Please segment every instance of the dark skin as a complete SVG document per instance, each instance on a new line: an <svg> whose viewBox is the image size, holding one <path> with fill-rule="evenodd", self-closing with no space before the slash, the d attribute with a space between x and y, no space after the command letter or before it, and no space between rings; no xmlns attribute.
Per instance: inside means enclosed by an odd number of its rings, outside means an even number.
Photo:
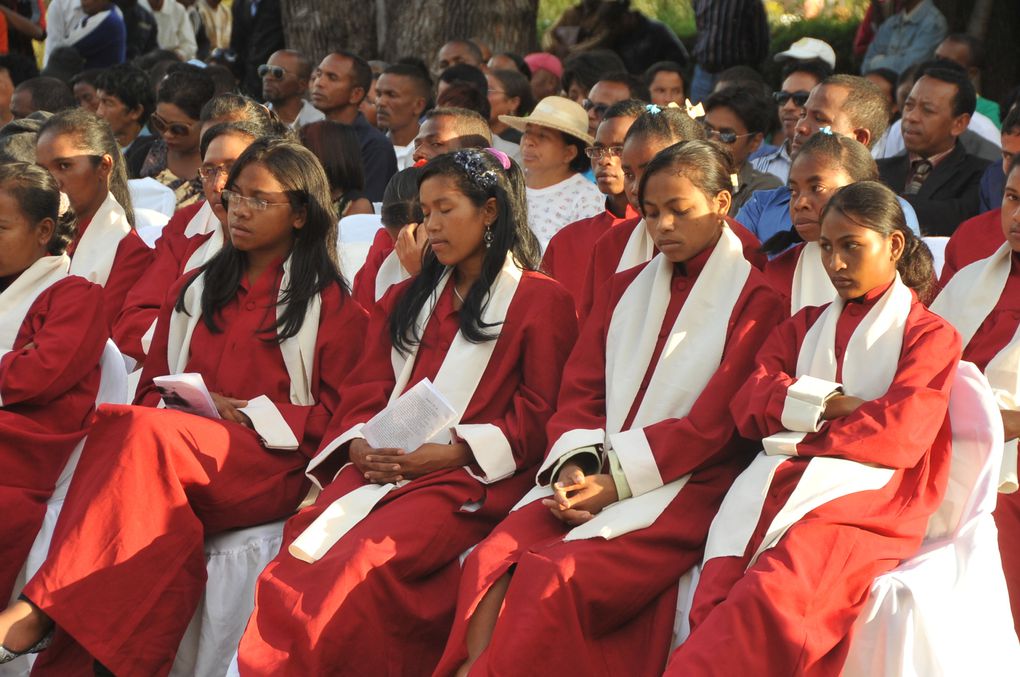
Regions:
<svg viewBox="0 0 1020 677"><path fill-rule="evenodd" d="M1008 174L1002 202L1001 221L1003 232L1013 252L1020 252L1020 166ZM1007 441L1020 438L1020 411L1001 410L1005 437Z"/></svg>

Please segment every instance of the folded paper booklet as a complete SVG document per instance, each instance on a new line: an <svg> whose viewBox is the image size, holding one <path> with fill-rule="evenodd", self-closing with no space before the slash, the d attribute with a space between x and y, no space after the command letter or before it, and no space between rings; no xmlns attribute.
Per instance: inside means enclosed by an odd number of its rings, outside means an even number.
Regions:
<svg viewBox="0 0 1020 677"><path fill-rule="evenodd" d="M197 373L183 373L170 375L154 377L153 383L162 398L165 407L213 419L221 418L201 375Z"/></svg>
<svg viewBox="0 0 1020 677"><path fill-rule="evenodd" d="M457 420L458 414L451 405L430 380L424 379L405 392L365 424L362 430L365 439L372 448L396 448L411 452L430 440Z"/></svg>

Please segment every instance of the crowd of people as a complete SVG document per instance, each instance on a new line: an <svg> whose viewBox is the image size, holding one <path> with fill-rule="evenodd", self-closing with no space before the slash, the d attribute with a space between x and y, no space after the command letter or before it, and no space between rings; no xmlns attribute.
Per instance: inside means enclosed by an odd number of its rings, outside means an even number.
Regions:
<svg viewBox="0 0 1020 677"><path fill-rule="evenodd" d="M834 48L809 36L771 56L761 0L694 0L699 33L690 53L669 29L618 2L580 2L551 27L543 51L521 55L464 37L387 64L339 48L319 58L284 44L279 0L57 0L0 5L0 302L0 505L6 518L0 572L0 664L31 655L33 675L166 675L206 588L206 538L286 519L280 551L239 595L252 611L242 635L230 638L231 669L241 675L840 674L874 580L914 557L949 491L954 448L949 406L962 359L984 371L1002 415L1002 487L1015 491L1020 400L1020 96L981 98L982 43L949 27L931 0L875 0L857 34L858 73L838 72ZM1001 493L996 513L1002 569L1020 632L1020 494ZM23 577L58 481L74 469L44 563ZM132 375L129 404L97 402L111 351ZM343 267L355 223L372 223L363 261ZM782 64L781 81L769 84L755 66L769 57ZM32 41L46 39L40 72Z"/></svg>

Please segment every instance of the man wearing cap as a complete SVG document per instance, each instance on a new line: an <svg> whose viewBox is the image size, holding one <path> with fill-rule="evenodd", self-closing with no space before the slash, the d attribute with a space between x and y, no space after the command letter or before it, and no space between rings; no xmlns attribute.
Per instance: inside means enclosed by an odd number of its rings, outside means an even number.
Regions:
<svg viewBox="0 0 1020 677"><path fill-rule="evenodd" d="M780 62L791 60L800 61L807 61L820 60L827 64L830 70L835 70L836 62L835 50L827 43L816 38L806 37L793 42L788 49L775 55L773 60Z"/></svg>
<svg viewBox="0 0 1020 677"><path fill-rule="evenodd" d="M529 225L544 248L555 233L565 225L600 213L604 207L604 197L595 185L580 174L588 168L588 159L584 151L593 143L588 131L588 116L580 105L564 97L552 96L540 101L530 116L523 117L504 115L499 117L500 121L522 132L521 153L526 178Z"/></svg>
<svg viewBox="0 0 1020 677"><path fill-rule="evenodd" d="M941 41L946 37L948 26L945 18L935 6L932 0L905 0L901 9L880 25L874 39L869 46L862 63L862 72L866 72L879 68L888 68L899 74L912 65L930 58Z"/></svg>
<svg viewBox="0 0 1020 677"><path fill-rule="evenodd" d="M534 100L539 101L549 96L555 96L560 94L562 90L561 80L563 73L563 65L555 55L543 52L536 52L523 57L531 72L531 86Z"/></svg>

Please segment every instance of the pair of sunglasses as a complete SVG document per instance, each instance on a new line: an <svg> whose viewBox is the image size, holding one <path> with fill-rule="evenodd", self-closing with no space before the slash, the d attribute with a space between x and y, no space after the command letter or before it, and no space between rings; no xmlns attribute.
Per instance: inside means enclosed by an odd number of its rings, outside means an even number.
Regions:
<svg viewBox="0 0 1020 677"><path fill-rule="evenodd" d="M600 118L603 117L610 106L608 104L596 103L593 102L589 99L585 99L582 104L582 106L586 112L594 111L595 115Z"/></svg>
<svg viewBox="0 0 1020 677"><path fill-rule="evenodd" d="M264 64L258 67L257 72L259 78L265 78L267 75L277 80L282 80L288 72L283 67Z"/></svg>
<svg viewBox="0 0 1020 677"><path fill-rule="evenodd" d="M153 113L149 119L149 126L158 133L162 135L183 136L187 136L196 123L192 123L168 122L157 114Z"/></svg>
<svg viewBox="0 0 1020 677"><path fill-rule="evenodd" d="M790 92L784 91L777 91L772 94L774 101L780 106L785 105L788 101L792 99L795 105L803 108L811 92L805 91Z"/></svg>

